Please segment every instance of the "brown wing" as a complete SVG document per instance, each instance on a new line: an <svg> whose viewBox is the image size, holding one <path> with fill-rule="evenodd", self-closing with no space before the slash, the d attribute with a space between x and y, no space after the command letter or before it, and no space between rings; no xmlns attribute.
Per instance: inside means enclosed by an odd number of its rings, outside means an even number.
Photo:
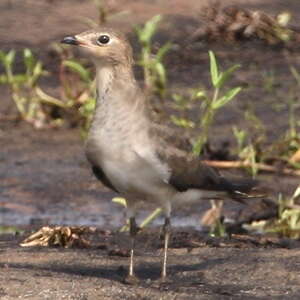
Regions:
<svg viewBox="0 0 300 300"><path fill-rule="evenodd" d="M198 157L187 151L184 148L186 144L185 139L177 132L174 137L173 129L170 130L166 127L155 124L152 129L152 136L156 144L156 151L159 158L163 163L168 165L170 172L170 176L169 183L179 191L185 191L189 189L198 189L222 191L226 191L232 195L237 192L241 192L245 193L250 191L257 183L251 179L247 179L229 180L224 177L215 169L202 163Z"/></svg>

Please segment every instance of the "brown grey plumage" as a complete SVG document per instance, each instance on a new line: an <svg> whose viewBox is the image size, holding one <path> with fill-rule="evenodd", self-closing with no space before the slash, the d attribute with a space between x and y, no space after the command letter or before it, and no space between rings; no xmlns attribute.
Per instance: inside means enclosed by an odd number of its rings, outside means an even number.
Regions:
<svg viewBox="0 0 300 300"><path fill-rule="evenodd" d="M166 278L166 263L170 224L171 204L198 201L202 199L212 199L223 198L225 193L233 197L239 196L241 192L246 192L254 185L250 182L239 183L231 182L223 177L215 170L201 163L199 158L178 147L179 143L172 143L172 131L168 130L166 126L156 124L152 122L148 104L145 96L135 80L132 69L133 63L131 47L123 35L110 29L104 28L97 31L88 31L75 36L67 37L62 42L80 46L94 61L96 68L97 101L93 119L86 143L86 154L95 174L106 186L119 193L127 199L132 245L130 263L129 277L134 278L133 265L133 258L134 238L137 232L135 220L135 210L137 201L154 201L163 208L166 217L164 226L165 238L164 256L162 272L162 278Z"/></svg>

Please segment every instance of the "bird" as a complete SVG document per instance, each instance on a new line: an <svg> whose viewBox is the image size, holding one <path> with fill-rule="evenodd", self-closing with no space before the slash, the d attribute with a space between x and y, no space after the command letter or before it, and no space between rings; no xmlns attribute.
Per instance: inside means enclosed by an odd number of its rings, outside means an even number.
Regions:
<svg viewBox="0 0 300 300"><path fill-rule="evenodd" d="M161 281L167 280L167 267L168 251L171 228L171 217L172 205L190 203L205 200L229 198L239 201L246 196L256 184L253 180L244 178L236 180L228 179L223 176L215 169L203 163L199 157L187 151L174 142L174 131L165 124L157 124L153 118L147 93L141 88L136 79L133 70L134 63L132 47L124 34L116 30L103 27L64 37L61 42L79 47L85 55L93 61L96 71L96 103L91 124L87 136L85 144L85 153L95 176L107 187L126 198L129 223L129 232L131 240L128 275L126 281L131 282L137 280L134 269L134 260L135 240L139 229L136 222L137 204L141 201L155 203L164 211L164 223L162 227L164 238L164 243L161 274ZM181 139L177 134L176 139Z"/></svg>

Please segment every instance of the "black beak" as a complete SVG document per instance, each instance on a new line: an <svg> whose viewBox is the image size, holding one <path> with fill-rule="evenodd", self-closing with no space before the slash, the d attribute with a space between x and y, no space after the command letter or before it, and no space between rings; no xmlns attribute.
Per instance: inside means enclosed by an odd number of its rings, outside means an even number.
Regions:
<svg viewBox="0 0 300 300"><path fill-rule="evenodd" d="M63 38L64 39L60 42L62 43L74 45L79 45L78 41L75 36L70 36Z"/></svg>

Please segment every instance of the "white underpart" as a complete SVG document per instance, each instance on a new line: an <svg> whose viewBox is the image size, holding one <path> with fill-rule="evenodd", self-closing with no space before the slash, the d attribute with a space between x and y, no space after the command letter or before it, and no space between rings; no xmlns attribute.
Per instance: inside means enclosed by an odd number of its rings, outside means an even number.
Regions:
<svg viewBox="0 0 300 300"><path fill-rule="evenodd" d="M111 69L103 67L97 70L97 83L98 93L97 113L90 130L89 138L93 139L93 137L100 155L100 165L106 175L113 185L127 200L129 208L129 215L135 215L135 202L143 200L157 202L165 211L168 216L170 213L170 203L175 193L174 189L168 184L170 176L170 172L167 165L161 162L155 152L155 148L147 132L148 120L139 114L134 113L135 107L127 107L122 98L124 95L109 90L113 76Z"/></svg>

